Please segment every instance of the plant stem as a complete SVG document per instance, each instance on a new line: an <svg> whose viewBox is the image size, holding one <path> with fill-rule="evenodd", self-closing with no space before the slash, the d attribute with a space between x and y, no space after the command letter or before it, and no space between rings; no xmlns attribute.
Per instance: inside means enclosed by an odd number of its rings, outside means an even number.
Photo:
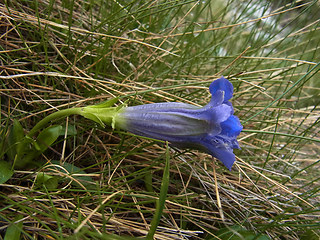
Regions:
<svg viewBox="0 0 320 240"><path fill-rule="evenodd" d="M27 135L27 136L31 138L32 137L42 128L46 126L50 121L54 121L60 119L60 118L69 116L75 114L80 114L82 108L68 108L70 109L66 109L55 112L47 116L40 121L31 129Z"/></svg>
<svg viewBox="0 0 320 240"><path fill-rule="evenodd" d="M114 128L115 123L114 119L117 114L119 110L118 108L114 107L108 107L96 105L92 105L92 106L73 108L66 109L55 112L47 116L37 123L30 131L26 136L32 138L37 132L38 131L47 125L50 121L54 121L59 119L65 117L76 114L76 115L80 115L86 118L94 121L98 123L102 126L105 126L105 124L112 124L110 125Z"/></svg>

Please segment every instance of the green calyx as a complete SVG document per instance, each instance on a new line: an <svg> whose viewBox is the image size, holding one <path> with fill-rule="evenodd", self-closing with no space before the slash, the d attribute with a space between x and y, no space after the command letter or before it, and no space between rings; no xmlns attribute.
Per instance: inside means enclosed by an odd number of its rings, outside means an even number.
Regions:
<svg viewBox="0 0 320 240"><path fill-rule="evenodd" d="M103 127L105 127L105 125L111 124L112 128L115 128L115 119L120 109L117 107L111 107L105 108L105 107L87 106L89 107L84 107L80 110L79 114L84 117L88 119L92 120L98 123Z"/></svg>
<svg viewBox="0 0 320 240"><path fill-rule="evenodd" d="M103 127L105 127L106 123L107 125L111 124L111 125L114 130L116 123L116 117L118 116L119 112L121 112L125 106L125 104L121 104L120 106L116 107L111 107L118 99L117 97L106 102L96 105L89 106L81 108L79 114L84 117L88 119L92 120L98 123Z"/></svg>

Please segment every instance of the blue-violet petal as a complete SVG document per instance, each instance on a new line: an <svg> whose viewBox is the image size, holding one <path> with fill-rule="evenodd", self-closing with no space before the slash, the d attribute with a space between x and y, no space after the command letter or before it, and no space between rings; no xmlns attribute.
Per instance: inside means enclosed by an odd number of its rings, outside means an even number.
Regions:
<svg viewBox="0 0 320 240"><path fill-rule="evenodd" d="M210 102L205 107L197 107L190 104L174 102L148 104L123 108L114 119L117 127L129 131L138 135L170 142L174 146L182 148L191 148L203 150L217 158L230 170L235 160L235 156L233 152L233 148L239 148L237 137L242 130L242 126L238 118L232 114L235 112L230 101L233 95L233 85L226 79L222 77L210 84L209 90L212 95Z"/></svg>

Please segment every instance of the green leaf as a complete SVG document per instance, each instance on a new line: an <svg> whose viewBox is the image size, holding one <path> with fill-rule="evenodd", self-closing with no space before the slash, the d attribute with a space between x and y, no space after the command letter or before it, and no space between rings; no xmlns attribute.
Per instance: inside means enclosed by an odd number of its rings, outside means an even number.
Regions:
<svg viewBox="0 0 320 240"><path fill-rule="evenodd" d="M38 151L36 150L34 146L35 142L32 138L26 137L24 137L19 144L18 152L17 153L15 157L13 165L14 167L14 169L23 169L33 160L35 156L39 155Z"/></svg>
<svg viewBox="0 0 320 240"><path fill-rule="evenodd" d="M146 173L144 177L145 186L147 191L149 192L153 192L152 181L152 174L150 170L147 172Z"/></svg>
<svg viewBox="0 0 320 240"><path fill-rule="evenodd" d="M95 189L95 184L93 184L94 182L92 178L88 176L86 172L77 167L72 164L66 162L61 165L59 161L54 160L50 162L53 164L59 165L66 169L66 171L77 181L72 181L72 183L71 184L76 187L81 187L80 184L88 189ZM53 166L49 167L52 168L53 168L59 171L61 171L61 168L56 168ZM77 174L78 175L73 175L73 174Z"/></svg>
<svg viewBox="0 0 320 240"><path fill-rule="evenodd" d="M304 233L300 234L299 235L300 239L303 240L317 240L319 239L319 235L316 232L317 230L314 231L310 229L307 229Z"/></svg>
<svg viewBox="0 0 320 240"><path fill-rule="evenodd" d="M106 108L110 107L120 99L117 97L114 98L101 103L94 105L89 106L89 107L96 108Z"/></svg>
<svg viewBox="0 0 320 240"><path fill-rule="evenodd" d="M68 125L67 130L67 135L70 136L76 136L77 132L76 127L73 125ZM64 136L66 131L66 126L62 126L61 130L60 131L60 136Z"/></svg>
<svg viewBox="0 0 320 240"><path fill-rule="evenodd" d="M39 162L36 161L32 162L35 159L57 140L57 138L61 135L63 127L59 125L54 125L45 129L40 133L35 141L32 138L28 137L24 137L19 144L18 152L14 161L14 168L17 169L23 169L27 167L25 166L39 165Z"/></svg>
<svg viewBox="0 0 320 240"><path fill-rule="evenodd" d="M40 171L37 175L36 181L36 185L39 186L43 186L43 185L49 190L57 189L58 185L58 183L59 177L55 176L52 176L48 174L41 172Z"/></svg>
<svg viewBox="0 0 320 240"><path fill-rule="evenodd" d="M270 240L270 239L267 235L261 234L260 235L252 231L249 231L238 225L237 225L229 227L220 229L216 234L216 236L222 240ZM217 239L215 238L208 238L211 239Z"/></svg>
<svg viewBox="0 0 320 240"><path fill-rule="evenodd" d="M14 169L22 169L33 159L37 152L34 147L32 147L34 143L34 140L30 138L26 137L24 137L19 143L19 147L17 147L17 151L16 155L14 159L14 164L13 162Z"/></svg>
<svg viewBox="0 0 320 240"><path fill-rule="evenodd" d="M17 223L11 223L8 228L7 227L6 233L4 237L4 240L19 240L22 231L23 221L21 221ZM16 219L16 221L22 219L22 217L20 214Z"/></svg>
<svg viewBox="0 0 320 240"><path fill-rule="evenodd" d="M53 125L55 126L51 126L43 130L39 135L36 140L36 142L35 146L38 151L42 153L43 152L56 141L56 140L60 135L61 129L62 131L62 126L58 125Z"/></svg>
<svg viewBox="0 0 320 240"><path fill-rule="evenodd" d="M7 139L7 155L10 161L14 161L15 158L19 151L21 151L21 147L24 146L20 144L22 141L24 137L24 133L23 128L19 121L15 119L11 128Z"/></svg>
<svg viewBox="0 0 320 240"><path fill-rule="evenodd" d="M10 179L14 172L13 173L11 165L8 162L2 161L0 161L0 184L5 183L6 181Z"/></svg>
<svg viewBox="0 0 320 240"><path fill-rule="evenodd" d="M120 236L113 234L100 233L96 232L90 231L87 229L82 229L79 233L73 234L64 239L69 240L87 239L106 240L141 240L144 238L139 238L128 236ZM90 236L89 238L84 236Z"/></svg>

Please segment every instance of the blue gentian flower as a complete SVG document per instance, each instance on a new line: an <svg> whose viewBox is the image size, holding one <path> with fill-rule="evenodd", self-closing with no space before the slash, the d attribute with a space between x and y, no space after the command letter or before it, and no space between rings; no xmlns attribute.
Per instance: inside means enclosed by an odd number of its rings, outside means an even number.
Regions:
<svg viewBox="0 0 320 240"><path fill-rule="evenodd" d="M133 133L137 135L170 142L172 146L183 148L190 148L202 150L210 154L218 159L230 170L235 160L233 149L239 147L236 137L241 133L242 127L238 118L233 115L234 111L232 105L229 101L232 97L233 93L233 85L226 79L222 77L211 83L209 90L212 95L211 101L205 107L199 107L189 104L174 102L156 103L122 108L113 119L115 126Z"/></svg>

